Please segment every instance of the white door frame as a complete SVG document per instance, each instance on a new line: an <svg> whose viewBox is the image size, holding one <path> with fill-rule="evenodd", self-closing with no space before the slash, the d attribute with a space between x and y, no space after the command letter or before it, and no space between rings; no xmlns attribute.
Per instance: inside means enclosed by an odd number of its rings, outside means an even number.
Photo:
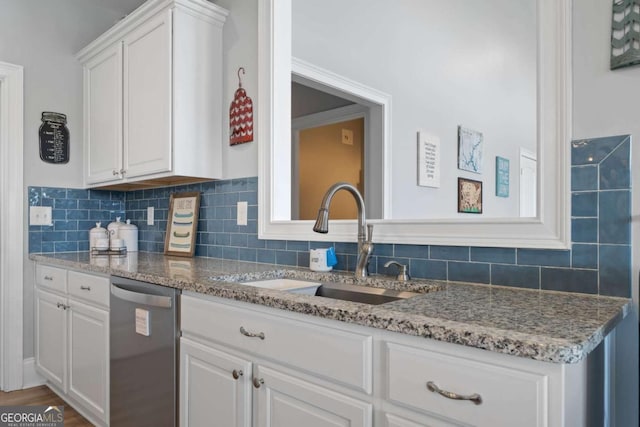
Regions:
<svg viewBox="0 0 640 427"><path fill-rule="evenodd" d="M11 64L0 62L0 389L7 391L23 388L23 255L24 226L23 149L23 67Z"/></svg>

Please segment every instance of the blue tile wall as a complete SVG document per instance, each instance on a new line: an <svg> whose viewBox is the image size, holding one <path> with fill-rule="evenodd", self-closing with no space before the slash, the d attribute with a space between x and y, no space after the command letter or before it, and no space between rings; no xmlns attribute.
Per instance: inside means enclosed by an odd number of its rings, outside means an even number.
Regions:
<svg viewBox="0 0 640 427"><path fill-rule="evenodd" d="M113 221L116 216L125 217L125 194L120 192L42 187L28 187L28 198L29 206L52 206L52 226L29 226L29 252L39 252L48 253L78 251L89 251L89 230L100 220L106 228L107 223Z"/></svg>
<svg viewBox="0 0 640 427"><path fill-rule="evenodd" d="M411 277L447 280L457 280L499 285L631 297L631 239L630 136L618 136L572 142L571 190L572 210L572 250L550 250L388 244L376 245L370 267L371 273L394 274L393 268L385 269L383 264L392 259L408 264ZM124 208L127 216L140 228L140 251L163 252L169 198L170 192L201 191L201 205L196 251L197 256L231 259L292 266L309 267L308 249L332 245L326 242L275 241L259 240L257 236L257 177L122 193L57 189L34 189L34 203L54 206L54 217L65 221L50 229L33 228L30 233L30 251L85 250L88 245L82 239L95 220L109 221ZM354 270L356 261L356 244L335 242L338 261L337 270ZM235 223L237 201L248 201L248 224L243 227ZM153 226L146 225L147 206L154 206L156 220Z"/></svg>

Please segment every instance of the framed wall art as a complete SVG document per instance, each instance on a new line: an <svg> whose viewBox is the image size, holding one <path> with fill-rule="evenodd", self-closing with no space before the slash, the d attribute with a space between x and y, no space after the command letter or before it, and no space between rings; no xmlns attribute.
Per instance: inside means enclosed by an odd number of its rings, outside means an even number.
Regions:
<svg viewBox="0 0 640 427"><path fill-rule="evenodd" d="M614 0L612 14L611 48L610 65L611 70L640 64L640 0Z"/></svg>
<svg viewBox="0 0 640 427"><path fill-rule="evenodd" d="M482 202L482 182L458 177L458 213L468 213L481 214L483 209Z"/></svg>
<svg viewBox="0 0 640 427"><path fill-rule="evenodd" d="M167 220L167 226L164 251L165 255L193 257L195 250L197 228L200 199L200 192L186 192L184 193L174 193L170 195L169 214Z"/></svg>
<svg viewBox="0 0 640 427"><path fill-rule="evenodd" d="M505 198L509 197L510 163L508 159L496 155L496 174L495 178L496 182L496 196Z"/></svg>
<svg viewBox="0 0 640 427"><path fill-rule="evenodd" d="M458 126L458 169L480 174L482 173L483 134L477 131L466 128L462 126Z"/></svg>

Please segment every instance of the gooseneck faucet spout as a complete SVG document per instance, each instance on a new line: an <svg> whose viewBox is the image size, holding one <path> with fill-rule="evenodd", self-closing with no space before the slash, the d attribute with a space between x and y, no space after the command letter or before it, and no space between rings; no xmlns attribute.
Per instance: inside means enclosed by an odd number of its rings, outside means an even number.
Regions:
<svg viewBox="0 0 640 427"><path fill-rule="evenodd" d="M368 276L368 266L373 249L372 237L373 225L366 225L366 216L364 200L356 187L351 184L344 182L338 182L330 187L324 195L313 230L319 233L328 233L329 207L333 197L339 190L346 190L354 196L357 205L358 213L358 255L355 276L362 278Z"/></svg>

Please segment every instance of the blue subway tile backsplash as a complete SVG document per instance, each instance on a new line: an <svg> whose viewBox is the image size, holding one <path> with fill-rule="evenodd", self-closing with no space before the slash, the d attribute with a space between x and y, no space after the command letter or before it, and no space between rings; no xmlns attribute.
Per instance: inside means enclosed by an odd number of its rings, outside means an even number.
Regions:
<svg viewBox="0 0 640 427"><path fill-rule="evenodd" d="M407 264L412 277L445 280L456 280L499 285L631 297L631 243L630 138L624 136L572 141L571 193L572 207L572 250L551 250L387 244L376 244L369 272L390 275L396 275L395 267L384 268L384 264L391 259ZM88 250L88 231L96 221L111 222L117 215L128 218L139 227L139 250L162 253L171 192L201 191L196 255L290 266L309 267L309 249L335 246L338 261L335 270L355 270L357 247L356 243L259 240L257 234L258 207L257 178L252 177L181 186L124 192L37 187L29 187L29 206L53 206L54 227L29 227L29 252L55 252ZM237 201L248 201L248 222L246 226L236 225ZM150 205L155 208L155 224L147 225L147 209Z"/></svg>
<svg viewBox="0 0 640 427"><path fill-rule="evenodd" d="M89 250L89 229L95 226L95 222L101 221L106 228L107 223L114 220L116 216L125 217L125 205L123 196L121 192L56 188L46 187L28 187L28 198L29 206L51 206L53 226L29 227L29 252L58 252L81 251ZM108 202L104 206L100 205L103 202Z"/></svg>

